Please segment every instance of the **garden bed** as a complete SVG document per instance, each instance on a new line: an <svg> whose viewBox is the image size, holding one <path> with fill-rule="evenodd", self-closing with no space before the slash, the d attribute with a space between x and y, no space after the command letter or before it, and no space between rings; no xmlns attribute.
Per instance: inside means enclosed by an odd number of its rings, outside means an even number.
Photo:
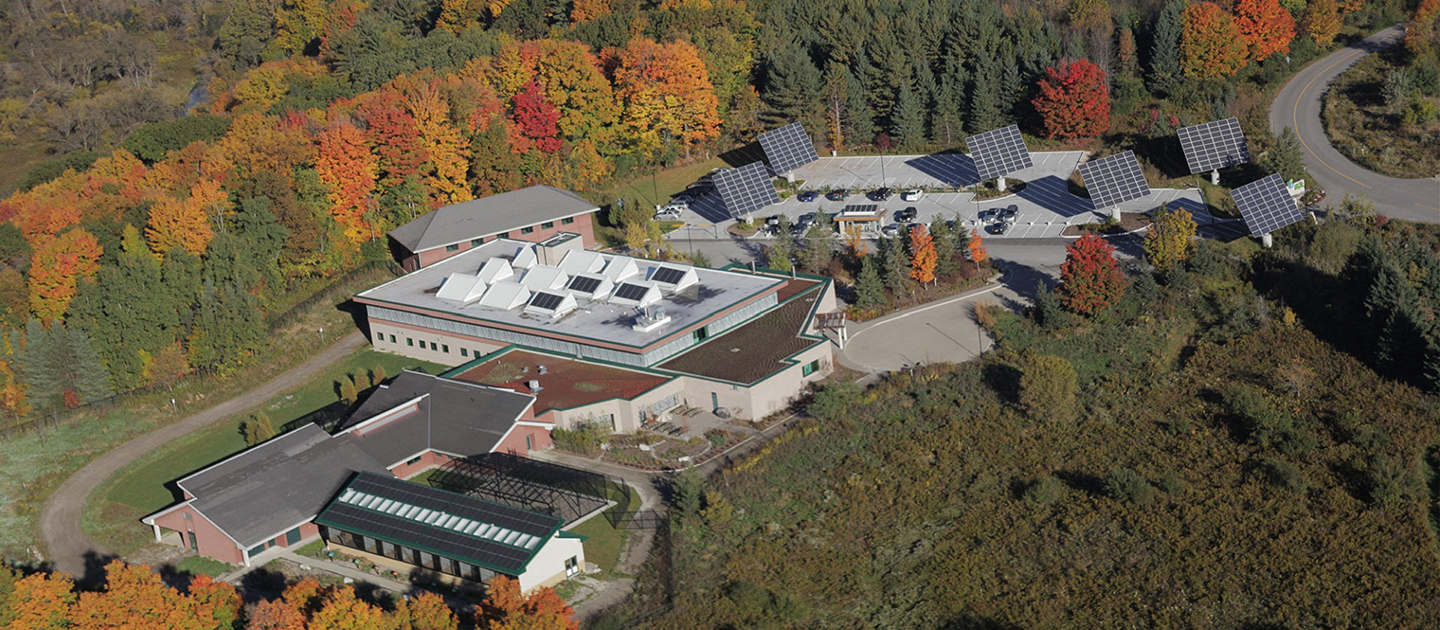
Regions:
<svg viewBox="0 0 1440 630"><path fill-rule="evenodd" d="M849 321L860 322L872 320L893 313L940 299L953 296L982 286L991 273L990 267L983 263L977 268L974 263L965 262L957 272L941 277L937 277L935 284L927 287L917 287L907 295L897 295L886 289L889 302L886 306L867 309L860 309L852 305L846 309Z"/></svg>
<svg viewBox="0 0 1440 630"><path fill-rule="evenodd" d="M984 182L976 186L974 190L974 201L983 201L1001 198L1017 194L1028 186L1026 181L1011 178L1007 178L1006 183L1006 189L1002 191L997 189L992 182Z"/></svg>
<svg viewBox="0 0 1440 630"><path fill-rule="evenodd" d="M1153 220L1145 213L1122 213L1120 221L1116 222L1094 223L1088 223L1068 226L1062 231L1062 236L1071 237L1078 237L1088 233L1094 233L1102 235L1118 235L1133 232L1148 227Z"/></svg>

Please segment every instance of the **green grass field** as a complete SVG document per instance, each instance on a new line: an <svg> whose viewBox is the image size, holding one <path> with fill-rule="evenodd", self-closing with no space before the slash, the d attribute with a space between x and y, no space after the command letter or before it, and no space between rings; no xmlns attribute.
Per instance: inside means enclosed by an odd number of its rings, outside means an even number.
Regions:
<svg viewBox="0 0 1440 630"><path fill-rule="evenodd" d="M656 173L653 177L649 175L641 175L619 184L606 193L609 198L604 202L621 197L640 200L650 204L659 204L685 189L699 178L713 169L727 166L720 158L716 157L709 160L672 168Z"/></svg>
<svg viewBox="0 0 1440 630"><path fill-rule="evenodd" d="M172 503L175 499L170 482L246 448L239 429L246 416L234 416L151 453L115 476L92 495L83 518L86 532L121 554L133 550L149 541L148 529L138 523L140 517ZM276 428L323 408L337 400L334 383L344 375L381 366L392 377L407 367L434 373L444 370L445 366L366 349L354 354L291 391L268 401L261 409L268 415Z"/></svg>
<svg viewBox="0 0 1440 630"><path fill-rule="evenodd" d="M594 517L568 531L588 537L584 544L586 560L595 564L601 568L606 576L613 573L618 562L620 553L629 537L628 529L614 527L606 513ZM632 515L639 505L639 497L635 495L634 490L626 486L625 490L630 496L630 503L624 515ZM613 510L621 508L617 506Z"/></svg>

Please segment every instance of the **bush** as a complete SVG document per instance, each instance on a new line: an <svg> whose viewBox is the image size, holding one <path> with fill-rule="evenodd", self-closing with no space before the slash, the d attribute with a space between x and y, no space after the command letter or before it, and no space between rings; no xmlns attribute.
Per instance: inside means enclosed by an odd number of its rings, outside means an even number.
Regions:
<svg viewBox="0 0 1440 630"><path fill-rule="evenodd" d="M1072 320L1072 315L1065 310L1059 296L1049 289L1042 280L1038 285L1032 313L1035 320L1044 330L1056 330L1068 326Z"/></svg>
<svg viewBox="0 0 1440 630"><path fill-rule="evenodd" d="M1118 468L1111 471L1105 478L1104 485L1106 495L1118 501L1135 505L1147 505L1155 499L1155 488L1146 478L1139 473L1129 468Z"/></svg>
<svg viewBox="0 0 1440 630"><path fill-rule="evenodd" d="M1058 356L1039 355L1028 358L1022 367L1019 399L1027 414L1034 418L1055 421L1073 420L1076 404L1077 386L1075 369L1069 361Z"/></svg>
<svg viewBox="0 0 1440 630"><path fill-rule="evenodd" d="M1042 505L1048 505L1057 501L1064 489L1064 484L1052 476L1046 476L1026 487L1023 493L1023 500L1033 504Z"/></svg>
<svg viewBox="0 0 1440 630"><path fill-rule="evenodd" d="M1310 480L1299 468L1292 463L1283 459L1270 457L1262 460L1261 466L1267 478L1273 485L1301 494L1306 494L1310 487Z"/></svg>
<svg viewBox="0 0 1440 630"><path fill-rule="evenodd" d="M844 417L847 413L861 402L863 393L856 383L848 381L830 383L815 395L809 409L810 415L823 420L836 420Z"/></svg>
<svg viewBox="0 0 1440 630"><path fill-rule="evenodd" d="M1385 455L1380 455L1370 458L1367 477L1369 498L1373 503L1383 506L1405 504L1417 502L1424 493L1424 486L1419 471L1401 460Z"/></svg>
<svg viewBox="0 0 1440 630"><path fill-rule="evenodd" d="M607 423L583 421L578 423L571 429L557 428L552 431L552 437L557 447L573 452L588 455L592 455L600 450L600 445L611 433L611 428Z"/></svg>
<svg viewBox="0 0 1440 630"><path fill-rule="evenodd" d="M1418 126L1427 124L1440 116L1440 109L1434 102L1421 98L1414 98L1404 112L1403 117L1403 123L1408 126Z"/></svg>
<svg viewBox="0 0 1440 630"><path fill-rule="evenodd" d="M176 119L144 124L126 137L122 144L123 148L146 162L153 163L163 160L170 151L181 149L194 142L216 140L224 136L230 127L231 117L200 114Z"/></svg>

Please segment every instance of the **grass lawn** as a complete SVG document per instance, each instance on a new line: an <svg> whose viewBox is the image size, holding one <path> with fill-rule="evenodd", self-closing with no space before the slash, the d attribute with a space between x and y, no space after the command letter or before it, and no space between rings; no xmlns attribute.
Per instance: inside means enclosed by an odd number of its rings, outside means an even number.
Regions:
<svg viewBox="0 0 1440 630"><path fill-rule="evenodd" d="M684 190L692 183L713 169L727 166L723 160L718 157L712 159L672 168L661 171L652 176L647 174L637 176L616 186L607 192L605 203L620 197L642 200L653 205L657 204Z"/></svg>
<svg viewBox="0 0 1440 630"><path fill-rule="evenodd" d="M584 544L586 560L600 567L606 575L613 574L621 553L630 534L627 529L613 527L607 514L599 514L568 531L588 537ZM625 490L630 496L629 506L624 515L632 515L639 505L639 498L627 485ZM621 508L617 505L613 510Z"/></svg>
<svg viewBox="0 0 1440 630"><path fill-rule="evenodd" d="M233 571L235 567L229 564L200 556L190 556L179 562L176 566L177 571L194 575L205 575L215 578Z"/></svg>
<svg viewBox="0 0 1440 630"><path fill-rule="evenodd" d="M87 532L117 552L126 553L149 541L148 529L138 523L138 518L172 503L177 498L169 484L184 475L209 465L245 448L239 429L246 416L234 416L155 451L123 470L101 487L87 505L83 520ZM291 391L268 401L262 408L276 428L337 402L333 384L344 375L381 366L392 377L406 367L419 368L431 373L438 373L447 367L364 348Z"/></svg>
<svg viewBox="0 0 1440 630"><path fill-rule="evenodd" d="M435 467L424 471L408 480L417 484L429 486L430 485L429 480L434 474L438 473L441 469L440 467Z"/></svg>

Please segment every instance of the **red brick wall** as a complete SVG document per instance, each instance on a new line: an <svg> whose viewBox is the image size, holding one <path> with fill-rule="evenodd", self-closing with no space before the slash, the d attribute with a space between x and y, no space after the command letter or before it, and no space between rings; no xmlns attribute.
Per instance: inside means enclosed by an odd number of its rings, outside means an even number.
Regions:
<svg viewBox="0 0 1440 630"><path fill-rule="evenodd" d="M172 511L155 519L155 524L163 528L181 532L184 548L189 549L188 532L196 532L198 552L202 556L237 565L244 564L244 554L228 536L196 510L187 506ZM186 520L184 514L189 514L191 518Z"/></svg>
<svg viewBox="0 0 1440 630"><path fill-rule="evenodd" d="M547 449L553 444L549 429L541 427L525 426L516 426L512 432L495 448L496 452L507 453L512 450L519 455L526 456L529 451L539 451ZM530 448L527 449L526 436L530 437Z"/></svg>
<svg viewBox="0 0 1440 630"><path fill-rule="evenodd" d="M427 451L420 456L420 460L410 465L403 462L389 471L396 477L402 479L408 479L431 467L443 465L451 460L450 456L432 451Z"/></svg>
<svg viewBox="0 0 1440 630"><path fill-rule="evenodd" d="M561 220L554 221L552 228L542 228L540 224L531 225L533 232L526 234L521 233L522 226L510 231L509 238L516 240L539 242L557 234L564 232L579 234L584 248L592 247L596 242L594 234L594 212L574 217L574 222L567 225ZM447 252L444 246L419 252L406 259L401 261L405 269L410 270L430 265L470 249L471 245L468 240L459 243L457 250ZM495 240L496 236L486 236L486 242Z"/></svg>

